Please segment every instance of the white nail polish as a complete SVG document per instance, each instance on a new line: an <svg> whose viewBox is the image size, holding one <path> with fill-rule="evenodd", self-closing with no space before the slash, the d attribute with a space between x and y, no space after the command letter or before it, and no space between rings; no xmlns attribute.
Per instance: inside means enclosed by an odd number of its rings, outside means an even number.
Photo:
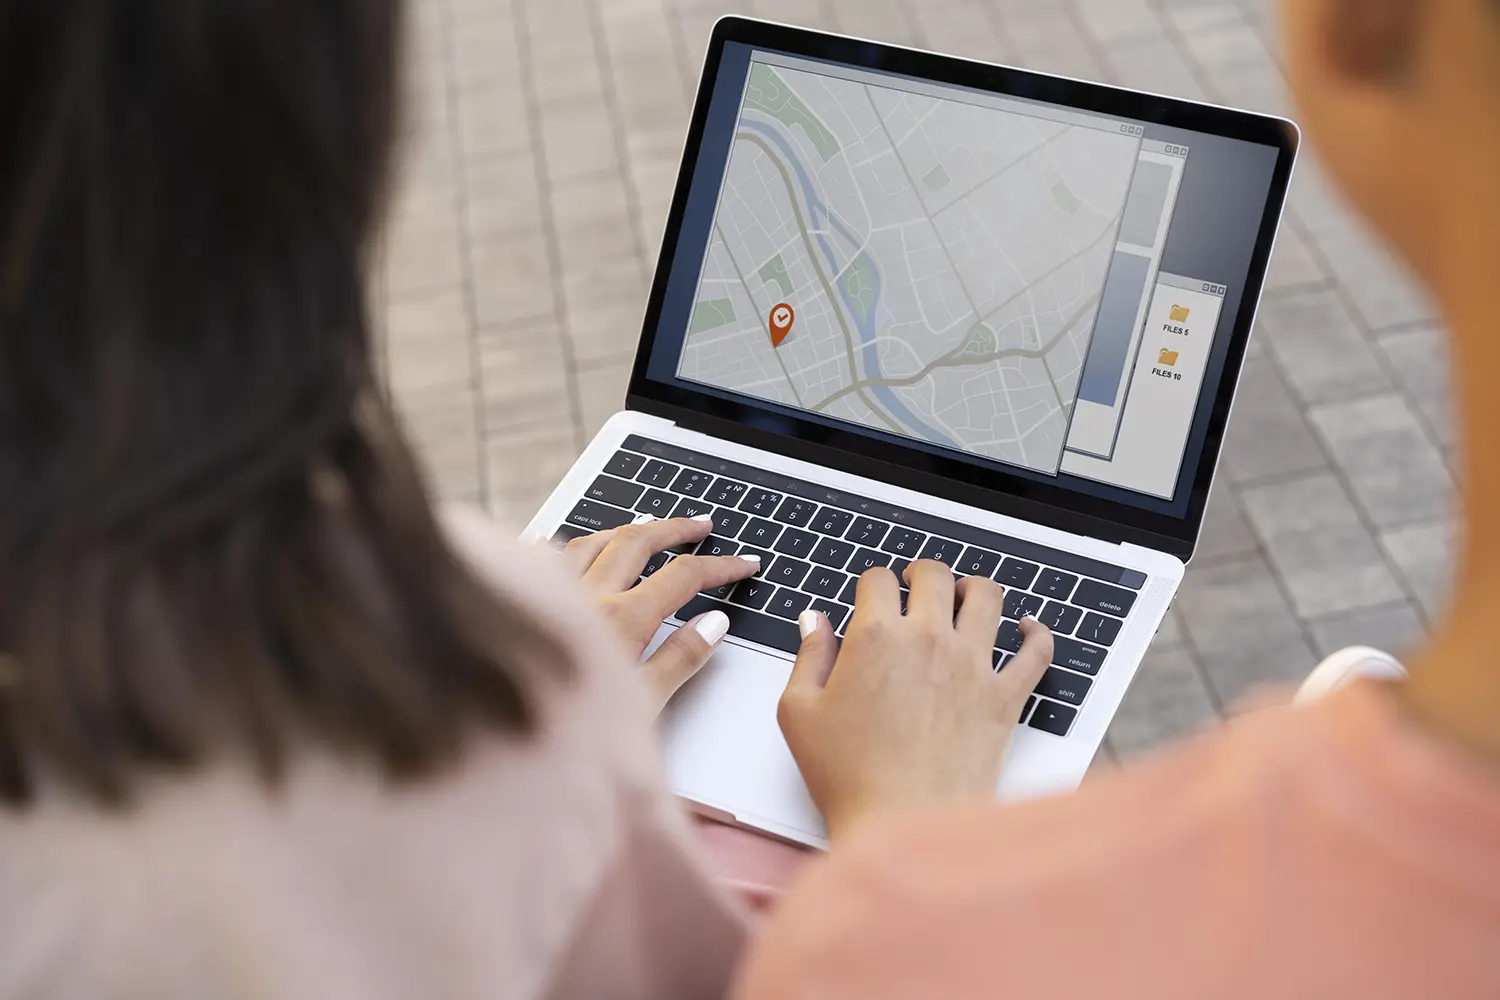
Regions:
<svg viewBox="0 0 1500 1000"><path fill-rule="evenodd" d="M737 557L748 562L759 564L762 560L761 556L753 554L744 554Z"/></svg>
<svg viewBox="0 0 1500 1000"><path fill-rule="evenodd" d="M693 628L710 646L717 644L727 633L730 623L727 615L719 611L711 611L704 615L694 623Z"/></svg>
<svg viewBox="0 0 1500 1000"><path fill-rule="evenodd" d="M799 631L802 638L806 639L818 629L819 625L820 613L810 609L802 612L798 619Z"/></svg>
<svg viewBox="0 0 1500 1000"><path fill-rule="evenodd" d="M1040 622L1034 615L1030 614L1026 614L1022 616L1021 620L1025 621Z"/></svg>
<svg viewBox="0 0 1500 1000"><path fill-rule="evenodd" d="M700 514L692 517L691 520L701 522L712 523L712 515L708 514Z"/></svg>

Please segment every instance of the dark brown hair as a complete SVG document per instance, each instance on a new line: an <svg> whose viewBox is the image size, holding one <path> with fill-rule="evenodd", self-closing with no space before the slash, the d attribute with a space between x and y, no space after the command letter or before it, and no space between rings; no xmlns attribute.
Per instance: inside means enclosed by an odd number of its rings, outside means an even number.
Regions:
<svg viewBox="0 0 1500 1000"><path fill-rule="evenodd" d="M249 755L269 779L281 774L300 742L370 758L391 776L420 776L457 757L468 734L483 727L525 734L539 722L526 665L554 660L558 649L523 613L494 599L446 548L413 461L372 373L363 269L387 184L395 126L400 3L389 0L0 0L0 799L15 804L34 796L41 772L106 803L124 802L145 771L190 767L227 752Z"/></svg>

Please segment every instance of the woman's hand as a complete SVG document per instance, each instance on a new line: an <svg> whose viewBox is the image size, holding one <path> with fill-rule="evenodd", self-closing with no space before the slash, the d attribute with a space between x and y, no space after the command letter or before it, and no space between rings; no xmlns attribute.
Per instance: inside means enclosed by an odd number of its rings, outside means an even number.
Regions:
<svg viewBox="0 0 1500 1000"><path fill-rule="evenodd" d="M905 569L910 589L907 614L901 614L898 578L887 568L872 569L860 577L853 616L841 649L827 619L810 611L800 619L804 642L779 707L780 725L814 800L823 813L833 840L869 814L927 803L994 796L1007 745L1027 699L1052 659L1051 631L1031 618L1020 623L1025 640L1020 653L996 675L991 654L1002 615L1003 589L991 579L968 577L956 581L949 567L935 561L917 561Z"/></svg>
<svg viewBox="0 0 1500 1000"><path fill-rule="evenodd" d="M640 657L663 621L691 600L698 592L751 577L761 565L758 557L710 557L681 554L637 586L645 565L656 553L699 542L712 533L711 519L705 514L698 518L649 521L583 536L568 543L565 553L635 656ZM659 711L684 682L701 668L726 633L730 622L722 612L714 611L697 617L669 637L644 664L647 681L655 700L654 709Z"/></svg>

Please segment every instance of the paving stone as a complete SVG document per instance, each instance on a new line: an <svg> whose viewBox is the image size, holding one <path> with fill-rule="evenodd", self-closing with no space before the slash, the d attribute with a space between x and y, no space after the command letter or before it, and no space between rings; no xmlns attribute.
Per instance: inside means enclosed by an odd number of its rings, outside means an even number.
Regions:
<svg viewBox="0 0 1500 1000"><path fill-rule="evenodd" d="M1322 267L1313 256L1306 240L1293 225L1284 224L1279 232L1277 242L1267 272L1264 294L1268 295L1326 285L1328 278Z"/></svg>
<svg viewBox="0 0 1500 1000"><path fill-rule="evenodd" d="M1455 570L1456 528L1452 520L1443 520L1425 525L1410 525L1385 531L1380 534L1380 544L1407 583L1429 623L1437 623L1446 609L1451 591L1453 574Z"/></svg>
<svg viewBox="0 0 1500 1000"><path fill-rule="evenodd" d="M1147 0L1076 0L1079 17L1085 29L1101 44L1112 47L1145 39L1163 39L1163 29L1156 13Z"/></svg>
<svg viewBox="0 0 1500 1000"><path fill-rule="evenodd" d="M1304 479L1248 488L1242 494L1247 516L1265 546L1271 563L1276 569L1292 599L1294 611L1305 617L1314 618L1393 602L1405 596L1341 484L1330 474L1315 474Z"/></svg>
<svg viewBox="0 0 1500 1000"><path fill-rule="evenodd" d="M537 323L481 330L477 337L480 372L479 383L484 396L484 431L487 441L513 434L529 435L550 429L573 429L575 418L566 343L554 319Z"/></svg>
<svg viewBox="0 0 1500 1000"><path fill-rule="evenodd" d="M395 398L397 412L435 496L444 502L484 503L485 486L481 470L476 396L471 380L400 393Z"/></svg>
<svg viewBox="0 0 1500 1000"><path fill-rule="evenodd" d="M1256 554L1237 561L1190 566L1175 605L1190 647L1196 651L1218 703L1230 711L1258 688L1298 683L1318 661L1267 562Z"/></svg>
<svg viewBox="0 0 1500 1000"><path fill-rule="evenodd" d="M1325 657L1341 649L1356 645L1371 646L1400 657L1417 648L1426 637L1426 630L1414 605L1404 601L1397 604L1356 612L1350 615L1317 620L1309 625L1318 654Z"/></svg>
<svg viewBox="0 0 1500 1000"><path fill-rule="evenodd" d="M1446 333L1439 327L1425 326L1414 329L1394 332L1380 336L1376 342L1377 349L1389 359L1391 371L1410 402L1422 415L1428 428L1440 445L1447 449L1455 444L1457 437L1453 414L1453 398L1450 386L1449 347Z"/></svg>
<svg viewBox="0 0 1500 1000"><path fill-rule="evenodd" d="M1309 410L1309 420L1352 486L1355 499L1378 527L1433 518L1449 513L1453 486L1439 449L1429 439L1404 397L1394 392L1359 400L1318 406Z"/></svg>
<svg viewBox="0 0 1500 1000"><path fill-rule="evenodd" d="M628 357L626 360L578 370L577 376L582 418L581 432L585 441L591 440L609 418L624 408L626 392L634 360Z"/></svg>
<svg viewBox="0 0 1500 1000"><path fill-rule="evenodd" d="M1208 98L1178 46L1160 34L1144 37L1139 41L1111 46L1105 56L1113 81L1124 86L1187 99L1202 101Z"/></svg>
<svg viewBox="0 0 1500 1000"><path fill-rule="evenodd" d="M1264 359L1245 363L1230 421L1227 428L1220 472L1234 483L1249 483L1269 477L1324 468L1326 460L1303 416L1289 393L1279 372L1271 361Z"/></svg>
<svg viewBox="0 0 1500 1000"><path fill-rule="evenodd" d="M388 303L385 319L385 336L391 388L398 395L471 380L473 376L471 340L463 289L455 287L396 299Z"/></svg>
<svg viewBox="0 0 1500 1000"><path fill-rule="evenodd" d="M1213 489L1207 506L1194 559L1200 561L1208 561L1247 555L1258 550L1259 544L1240 507L1237 492L1227 484L1220 484Z"/></svg>
<svg viewBox="0 0 1500 1000"><path fill-rule="evenodd" d="M1128 693L1110 727L1108 737L1114 756L1127 759L1182 739L1216 724L1220 719L1202 676L1188 651L1180 647L1173 649L1153 650L1145 657Z"/></svg>
<svg viewBox="0 0 1500 1000"><path fill-rule="evenodd" d="M1436 315L1436 309L1430 298L1421 290L1411 272L1391 256L1362 224L1351 221L1345 225L1331 226L1317 233L1314 238L1321 248L1329 267L1352 299L1365 325L1372 330L1432 322Z"/></svg>
<svg viewBox="0 0 1500 1000"><path fill-rule="evenodd" d="M1391 388L1389 379L1336 292L1326 290L1266 299L1262 304L1259 315L1267 347L1295 393L1308 404L1360 396Z"/></svg>

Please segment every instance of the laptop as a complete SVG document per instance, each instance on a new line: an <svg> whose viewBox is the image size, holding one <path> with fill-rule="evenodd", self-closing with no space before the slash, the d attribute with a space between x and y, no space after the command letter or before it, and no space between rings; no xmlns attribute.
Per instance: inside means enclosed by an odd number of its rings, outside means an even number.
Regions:
<svg viewBox="0 0 1500 1000"><path fill-rule="evenodd" d="M1026 706L996 793L1005 800L1074 788L1083 778L1176 592L1195 546L1297 153L1297 127L1281 119L731 16L713 31L624 409L607 422L530 524L528 535L557 542L651 517L712 515L715 530L698 551L763 557L755 579L699 595L662 626L658 641L691 617L716 608L729 614L731 630L707 666L676 697L660 721L672 789L704 814L805 845L826 846L826 831L776 725L776 707L800 642L796 617L811 606L844 633L859 573L924 558L997 580L1008 589L992 658L998 671L1019 648L1018 618L1032 613L1055 632L1055 660ZM661 552L644 569L649 575L674 556Z"/></svg>

